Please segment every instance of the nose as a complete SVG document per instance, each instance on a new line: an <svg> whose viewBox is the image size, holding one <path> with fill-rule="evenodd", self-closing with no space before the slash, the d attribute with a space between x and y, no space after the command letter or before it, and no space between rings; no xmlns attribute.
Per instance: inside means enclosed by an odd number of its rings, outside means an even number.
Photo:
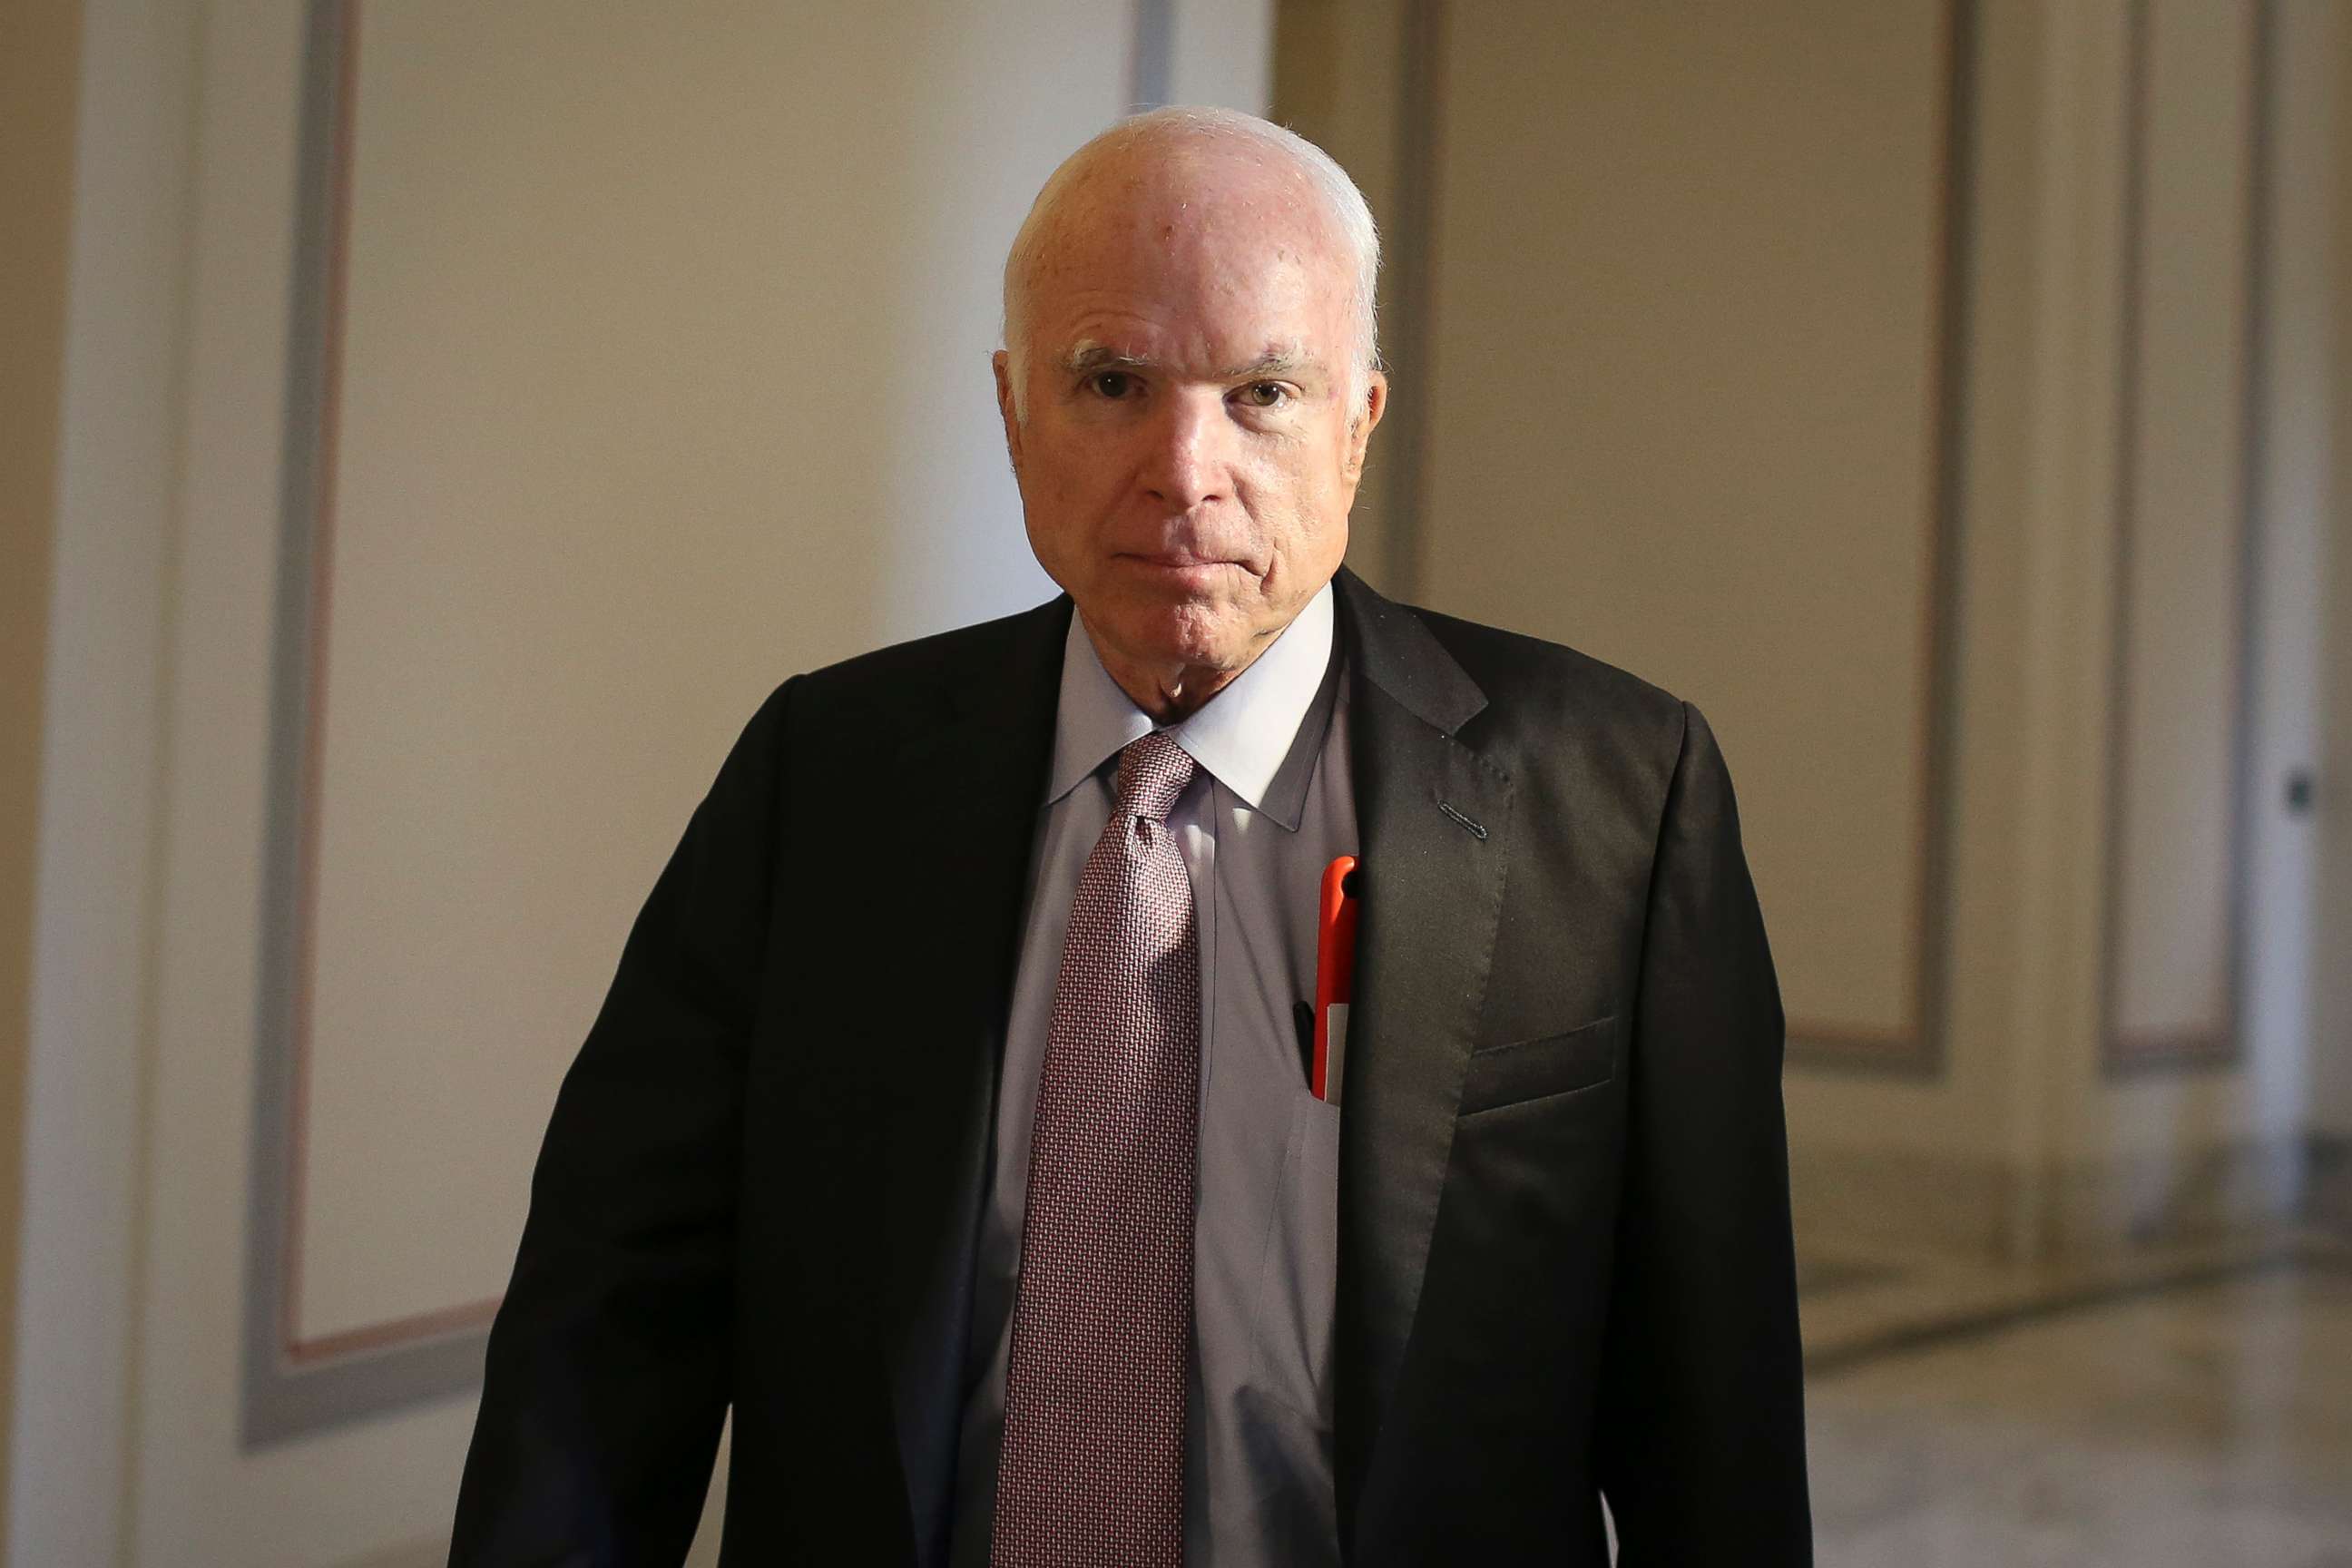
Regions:
<svg viewBox="0 0 2352 1568"><path fill-rule="evenodd" d="M1164 398L1150 422L1147 438L1150 444L1139 480L1146 494L1172 511L1184 512L1226 498L1229 490L1229 466L1224 446L1229 437L1223 397L1213 390L1186 391Z"/></svg>

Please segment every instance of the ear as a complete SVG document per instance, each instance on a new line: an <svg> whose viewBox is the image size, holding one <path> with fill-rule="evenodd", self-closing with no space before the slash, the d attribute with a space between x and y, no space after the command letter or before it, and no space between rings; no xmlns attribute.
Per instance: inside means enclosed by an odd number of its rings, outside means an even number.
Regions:
<svg viewBox="0 0 2352 1568"><path fill-rule="evenodd" d="M1022 461L1020 422L1017 415L1012 382L1009 354L1006 350L997 350L992 356L997 399L1010 460L1017 478Z"/></svg>
<svg viewBox="0 0 2352 1568"><path fill-rule="evenodd" d="M1343 471L1350 483L1360 478L1371 434L1385 412L1388 383L1383 373L1374 371L1368 374L1364 404L1357 410L1349 425L1348 451Z"/></svg>

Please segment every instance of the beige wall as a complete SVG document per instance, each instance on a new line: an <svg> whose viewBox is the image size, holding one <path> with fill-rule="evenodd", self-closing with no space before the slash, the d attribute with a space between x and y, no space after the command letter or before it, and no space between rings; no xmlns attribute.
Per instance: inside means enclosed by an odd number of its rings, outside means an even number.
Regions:
<svg viewBox="0 0 2352 1568"><path fill-rule="evenodd" d="M1435 360L1409 389L1431 410L1416 581L1431 604L1578 646L1697 702L1737 763L1749 850L1764 896L1793 1038L1898 1057L1916 1049L1925 821L1927 676L1935 510L1941 166L1942 6L1828 0L1760 7L1732 3L1633 8L1530 2L1453 7L1446 41L1433 292Z"/></svg>
<svg viewBox="0 0 2352 1568"><path fill-rule="evenodd" d="M1514 5L1446 7L1433 149L1436 212L1427 363L1396 370L1397 428L1423 408L1426 470L1409 574L1432 604L1571 642L1697 700L1726 736L1795 1030L1898 1057L1917 1050L1926 658L1936 605L1926 595L1935 495L1942 198L1943 7L1812 5L1799 26L1778 11ZM2009 950L1987 882L2007 878L2010 837L1992 820L1954 849L1963 997L1953 1022L1968 1042L1937 1084L1791 1073L1791 1111L1801 1133L1982 1159L1999 1152L2009 1018L1998 1001ZM1377 150L1397 140L1373 89L1307 78L1308 110ZM1998 491L2021 460L2013 425L1994 417L1974 431L1969 485ZM1990 160L1995 187L1979 221L2003 267L2032 196L2000 182L2014 160ZM1961 754L1963 797L1996 813L2013 761L1990 748ZM2014 353L2017 315L1997 307L1972 319L1980 348ZM2007 556L1987 551L1967 560L1971 598L1996 588ZM1998 678L1961 682L1964 700L1983 706L2008 689ZM1970 656L1999 662L2014 644L1994 634ZM2019 96L2014 75L1987 72L1992 93Z"/></svg>
<svg viewBox="0 0 2352 1568"><path fill-rule="evenodd" d="M0 321L0 1410L10 1406L14 1358L24 1083L28 1043L37 788L59 425L80 19L79 0L25 0L0 12L0 291L10 302ZM0 1461L0 1539L5 1539L9 1472Z"/></svg>
<svg viewBox="0 0 2352 1568"><path fill-rule="evenodd" d="M511 1131L539 1122L597 1004L628 921L731 737L777 679L882 642L1023 607L1054 592L1024 546L991 395L997 254L1057 148L1118 112L1128 17L1115 7L1028 4L990 21L947 6L818 30L803 14L744 9L690 28L630 4L598 12L453 4L367 7L359 43L326 661L297 1338L310 1341L496 1298L509 1267L536 1141ZM1048 115L979 135L987 82L1013 72L1014 16L1086 63ZM849 123L892 126L888 135L840 136Z"/></svg>
<svg viewBox="0 0 2352 1568"><path fill-rule="evenodd" d="M1872 1228L2016 1255L2279 1210L2289 1201L2307 1086L2313 943L2346 926L2313 917L2309 823L2285 815L2277 781L2315 758L2322 606L2309 591L2317 553L2310 443L2245 444L2250 392L2272 426L2308 403L2273 344L2269 382L2250 389L2250 268L2311 305L2305 240L2260 241L2251 229L2257 8L2247 2L1974 5L1958 406L1949 591L1931 596L1947 5L1833 0L1772 7L1442 5L1439 101L1401 111L1391 46L1409 6L1350 9L1302 0L1286 22L1284 90L1332 142L1425 152L1436 207L1424 320L1429 363L1397 368L1390 433L1423 426L1420 494L1385 520L1425 601L1578 645L1699 702L1726 740L1791 1022L1787 1096L1807 1229ZM1942 1060L1927 1072L1860 1071L1918 1037L1922 951L1947 965ZM2115 1033L2220 1038L2229 1065L2114 1071ZM1386 75L1369 88L1312 62L1332 37ZM1950 836L1940 881L1923 856L1929 812L1943 809ZM1937 634L1948 660L1940 714L1927 679ZM1949 728L1940 776L1925 747L1931 713ZM2231 796L2242 764L2248 792L2241 842Z"/></svg>

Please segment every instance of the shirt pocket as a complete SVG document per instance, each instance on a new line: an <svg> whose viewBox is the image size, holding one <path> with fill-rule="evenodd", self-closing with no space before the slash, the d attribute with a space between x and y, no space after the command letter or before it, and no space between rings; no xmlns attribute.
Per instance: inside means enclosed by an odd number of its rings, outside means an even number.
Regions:
<svg viewBox="0 0 2352 1568"><path fill-rule="evenodd" d="M1612 1014L1560 1033L1477 1048L1471 1057L1458 1111L1464 1117L1539 1100L1566 1095L1608 1084L1615 1078L1622 1030L1620 1015Z"/></svg>

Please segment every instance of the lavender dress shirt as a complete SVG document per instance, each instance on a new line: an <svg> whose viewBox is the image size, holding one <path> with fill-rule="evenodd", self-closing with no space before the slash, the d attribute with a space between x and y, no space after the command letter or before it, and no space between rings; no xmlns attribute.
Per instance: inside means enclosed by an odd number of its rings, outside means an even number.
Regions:
<svg viewBox="0 0 2352 1568"><path fill-rule="evenodd" d="M1319 1568L1339 1563L1332 1465L1330 1353L1337 1268L1338 1108L1317 1101L1307 1089L1294 1008L1313 997L1318 879L1331 858L1359 849L1332 591L1327 584L1248 669L1172 731L1200 769L1170 816L1196 899L1202 978L1202 1101L1197 1150L1193 1343L1189 1370L1185 1561L1189 1568ZM1048 798L1041 804L980 1237L959 1459L952 1563L979 1568L987 1563L1035 1095L1066 929L1080 868L1112 809L1111 758L1154 726L1106 673L1079 616L1073 615L1066 645Z"/></svg>

